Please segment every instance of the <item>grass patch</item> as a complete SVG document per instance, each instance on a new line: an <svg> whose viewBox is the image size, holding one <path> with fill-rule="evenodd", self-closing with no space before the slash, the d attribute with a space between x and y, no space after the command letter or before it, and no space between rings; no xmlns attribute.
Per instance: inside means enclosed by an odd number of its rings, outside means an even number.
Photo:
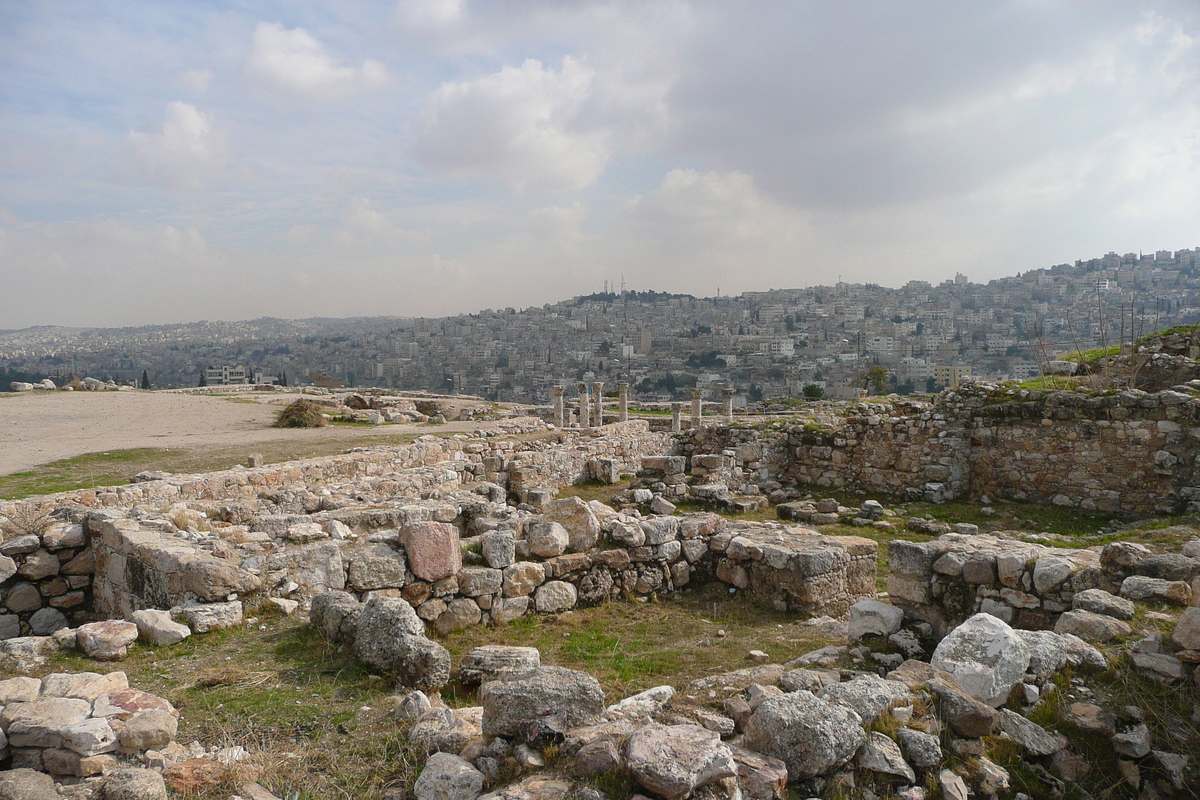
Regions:
<svg viewBox="0 0 1200 800"><path fill-rule="evenodd" d="M610 484L595 480L588 480L564 488L558 493L557 498L577 497L586 502L596 500L610 506L615 506L614 498L617 494L629 490L631 480L623 480L615 484Z"/></svg>

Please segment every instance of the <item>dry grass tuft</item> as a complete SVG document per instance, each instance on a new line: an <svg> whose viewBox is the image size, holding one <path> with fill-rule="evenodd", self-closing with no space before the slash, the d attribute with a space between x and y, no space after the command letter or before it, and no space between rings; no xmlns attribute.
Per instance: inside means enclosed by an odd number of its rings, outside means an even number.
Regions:
<svg viewBox="0 0 1200 800"><path fill-rule="evenodd" d="M321 406L309 400L300 399L290 404L281 410L274 426L280 428L312 428L328 426L329 422L320 411Z"/></svg>
<svg viewBox="0 0 1200 800"><path fill-rule="evenodd" d="M42 511L41 507L32 503L21 503L10 507L8 511L0 515L0 534L7 538L32 534L42 534L55 522L48 513Z"/></svg>

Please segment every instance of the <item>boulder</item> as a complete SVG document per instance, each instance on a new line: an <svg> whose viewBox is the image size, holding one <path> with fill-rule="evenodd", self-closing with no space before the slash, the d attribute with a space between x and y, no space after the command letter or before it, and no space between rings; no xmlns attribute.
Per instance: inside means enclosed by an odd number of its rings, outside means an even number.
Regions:
<svg viewBox="0 0 1200 800"><path fill-rule="evenodd" d="M912 702L912 693L904 683L889 681L873 676L869 676L842 683L836 683L825 686L816 694L820 698L850 708L867 724L873 723L895 706L906 705Z"/></svg>
<svg viewBox="0 0 1200 800"><path fill-rule="evenodd" d="M888 681L899 681L914 691L920 688L928 689L937 699L937 709L939 716L947 722L955 733L964 737L977 738L991 733L997 715L994 708L972 697L951 674L920 661L908 660L887 675Z"/></svg>
<svg viewBox="0 0 1200 800"><path fill-rule="evenodd" d="M1017 743L1029 754L1035 756L1049 756L1061 750L1066 744L1064 739L1047 731L1039 725L1008 709L1000 709L998 716L999 729Z"/></svg>
<svg viewBox="0 0 1200 800"><path fill-rule="evenodd" d="M754 800L784 800L787 796L788 773L785 763L779 759L753 752L733 745L729 745L736 766L738 783L744 797Z"/></svg>
<svg viewBox="0 0 1200 800"><path fill-rule="evenodd" d="M604 693L598 681L585 673L558 667L542 666L523 674L517 679L485 682L478 691L483 710L482 730L485 737L501 736L514 737L520 734L527 723L545 717L555 717L566 727L577 727L597 722L605 710Z"/></svg>
<svg viewBox="0 0 1200 800"><path fill-rule="evenodd" d="M406 551L410 570L421 580L433 582L456 574L462 567L461 543L458 529L450 523L424 521L408 523L400 529L400 539Z"/></svg>
<svg viewBox="0 0 1200 800"><path fill-rule="evenodd" d="M119 746L117 734L112 727L108 719L92 717L62 729L62 747L84 757L98 755L116 750Z"/></svg>
<svg viewBox="0 0 1200 800"><path fill-rule="evenodd" d="M888 636L900 630L904 616L903 611L899 608L873 600L862 600L851 606L849 612L848 638L852 641L856 641L867 635Z"/></svg>
<svg viewBox="0 0 1200 800"><path fill-rule="evenodd" d="M1012 688L1022 681L1030 661L1030 653L1025 644L1006 623L988 614L980 613L970 618L945 636L935 650L930 663L935 667L950 673L971 696L995 708L1003 704Z"/></svg>
<svg viewBox="0 0 1200 800"><path fill-rule="evenodd" d="M1067 663L1084 672L1102 672L1108 670L1108 663L1106 658L1099 650L1073 634L1063 633L1063 639L1066 649Z"/></svg>
<svg viewBox="0 0 1200 800"><path fill-rule="evenodd" d="M1104 615L1127 621L1132 619L1136 609L1132 602L1101 589L1095 588L1085 590L1074 595L1072 599L1072 609L1090 612Z"/></svg>
<svg viewBox="0 0 1200 800"><path fill-rule="evenodd" d="M871 732L866 743L860 750L857 761L859 767L879 774L902 779L910 783L916 780L915 772L904 759L896 742L881 732Z"/></svg>
<svg viewBox="0 0 1200 800"><path fill-rule="evenodd" d="M1126 622L1105 615L1079 610L1062 613L1055 625L1054 631L1061 635L1072 634L1087 642L1107 642L1120 637L1130 636L1132 629Z"/></svg>
<svg viewBox="0 0 1200 800"><path fill-rule="evenodd" d="M786 764L790 780L798 781L829 773L847 763L866 741L861 718L850 709L822 700L804 690L764 700L745 723L744 747L779 759Z"/></svg>
<svg viewBox="0 0 1200 800"><path fill-rule="evenodd" d="M1173 642L1180 647L1187 650L1200 650L1200 607L1193 607L1186 608L1178 619L1171 637Z"/></svg>
<svg viewBox="0 0 1200 800"><path fill-rule="evenodd" d="M320 541L273 554L262 563L263 574L278 573L299 584L297 592L300 596L307 598L329 589L338 590L344 589L346 576L341 547L335 541Z"/></svg>
<svg viewBox="0 0 1200 800"><path fill-rule="evenodd" d="M184 560L182 568L182 579L184 588L204 601L210 602L224 600L231 594L242 595L251 593L259 589L261 585L260 577L236 565L221 559L210 557L194 557Z"/></svg>
<svg viewBox="0 0 1200 800"><path fill-rule="evenodd" d="M244 611L242 601L233 601L190 605L182 607L181 611L194 633L201 634L216 630L226 629L241 626L244 621Z"/></svg>
<svg viewBox="0 0 1200 800"><path fill-rule="evenodd" d="M91 704L84 700L72 698L44 698L32 702L7 706L0 717L0 726L7 732L8 744L12 747L25 747L58 748L63 746L63 733L66 729L87 719L91 710Z"/></svg>
<svg viewBox="0 0 1200 800"><path fill-rule="evenodd" d="M542 519L528 526L525 537L530 553L541 558L551 558L564 554L570 545L570 537L565 527L559 523L551 520Z"/></svg>
<svg viewBox="0 0 1200 800"><path fill-rule="evenodd" d="M0 772L0 800L62 800L52 779L48 774L25 768L18 768Z"/></svg>
<svg viewBox="0 0 1200 800"><path fill-rule="evenodd" d="M512 531L500 530L486 533L480 536L480 544L482 553L489 566L495 569L503 569L515 563L515 539Z"/></svg>
<svg viewBox="0 0 1200 800"><path fill-rule="evenodd" d="M693 725L679 725L667 726L651 723L634 731L627 741L625 752L626 764L635 779L646 789L667 800L682 800L698 788L722 779L736 775L736 767L730 749L722 743L718 734Z"/></svg>
<svg viewBox="0 0 1200 800"><path fill-rule="evenodd" d="M490 680L507 680L541 665L540 654L537 648L497 645L484 645L473 649L466 654L460 663L458 677L459 682L468 686L478 685Z"/></svg>
<svg viewBox="0 0 1200 800"><path fill-rule="evenodd" d="M104 779L104 800L167 800L167 789L162 775L153 769L126 768L109 773Z"/></svg>
<svg viewBox="0 0 1200 800"><path fill-rule="evenodd" d="M563 581L548 581L537 589L534 596L535 607L539 613L554 613L571 609L575 606L578 598L578 591L574 585Z"/></svg>
<svg viewBox="0 0 1200 800"><path fill-rule="evenodd" d="M127 655L128 647L138 638L138 627L135 623L116 620L107 620L80 626L77 630L77 645L85 654L94 659L106 661L123 659Z"/></svg>
<svg viewBox="0 0 1200 800"><path fill-rule="evenodd" d="M146 609L137 611L132 614L132 620L137 627L139 638L154 646L165 646L175 644L191 636L191 631L187 626L172 620L169 612L160 610Z"/></svg>
<svg viewBox="0 0 1200 800"><path fill-rule="evenodd" d="M413 796L418 800L474 800L482 793L485 776L467 761L454 754L440 752L432 755L427 761L420 775L413 786Z"/></svg>
<svg viewBox="0 0 1200 800"><path fill-rule="evenodd" d="M1130 575L1121 583L1120 592L1121 597L1135 601L1146 601L1150 600L1185 605L1191 602L1192 596L1192 589L1186 581L1169 581L1164 579L1147 577L1139 575Z"/></svg>
<svg viewBox="0 0 1200 800"><path fill-rule="evenodd" d="M177 734L178 722L175 715L163 709L149 709L132 714L125 722L119 733L120 747L130 750L142 751L151 749L160 750L174 740Z"/></svg>
<svg viewBox="0 0 1200 800"><path fill-rule="evenodd" d="M907 760L911 765L923 770L933 769L941 765L943 761L943 755L938 737L910 728L900 728L897 732L897 739Z"/></svg>
<svg viewBox="0 0 1200 800"><path fill-rule="evenodd" d="M329 641L334 642L353 641L357 627L357 621L363 607L353 595L347 592L335 590L328 590L317 595L311 600L310 619L313 625Z"/></svg>
<svg viewBox="0 0 1200 800"><path fill-rule="evenodd" d="M399 588L405 586L406 561L404 553L385 543L366 543L360 546L349 548L343 551L342 558L346 568L346 582L350 589L360 592L386 588Z"/></svg>
<svg viewBox="0 0 1200 800"><path fill-rule="evenodd" d="M546 518L563 526L568 533L570 549L575 552L584 552L594 547L599 539L601 527L599 522L589 505L577 496L552 500L543 505L542 512Z"/></svg>
<svg viewBox="0 0 1200 800"><path fill-rule="evenodd" d="M1062 636L1050 631L1038 631L1016 630L1016 635L1025 643L1030 653L1030 660L1027 671L1041 678L1045 678L1059 671L1065 663L1067 657L1066 644Z"/></svg>
<svg viewBox="0 0 1200 800"><path fill-rule="evenodd" d="M394 675L403 685L421 689L438 689L449 680L451 663L450 655L443 646L424 637L424 625L407 602L398 598L375 597L365 603L357 621L353 652L358 658L388 674Z"/></svg>
<svg viewBox="0 0 1200 800"><path fill-rule="evenodd" d="M659 711L675 694L674 688L668 685L661 685L625 698L606 709L606 716L610 719L621 717L631 719L649 719Z"/></svg>
<svg viewBox="0 0 1200 800"><path fill-rule="evenodd" d="M34 635L41 636L48 636L59 630L70 626L63 612L51 607L45 607L32 614L29 620L30 628Z"/></svg>

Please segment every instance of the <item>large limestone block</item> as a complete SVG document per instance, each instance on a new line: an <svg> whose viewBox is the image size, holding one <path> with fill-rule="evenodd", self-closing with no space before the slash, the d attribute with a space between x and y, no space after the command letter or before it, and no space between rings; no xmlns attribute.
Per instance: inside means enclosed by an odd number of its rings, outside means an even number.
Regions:
<svg viewBox="0 0 1200 800"><path fill-rule="evenodd" d="M1189 650L1200 650L1200 607L1189 607L1179 616L1171 638L1179 647Z"/></svg>
<svg viewBox="0 0 1200 800"><path fill-rule="evenodd" d="M936 648L930 663L935 667L950 673L971 696L995 708L1003 704L1012 688L1022 680L1030 661L1030 652L1025 644L1006 623L988 614L978 613L947 634Z"/></svg>
<svg viewBox="0 0 1200 800"><path fill-rule="evenodd" d="M164 780L161 774L152 769L126 768L108 774L104 783L104 800L167 800L168 795Z"/></svg>
<svg viewBox="0 0 1200 800"><path fill-rule="evenodd" d="M905 760L897 743L882 732L870 732L867 742L862 748L858 756L857 763L860 768L888 776L901 778L910 783L915 782L915 774L912 768Z"/></svg>
<svg viewBox="0 0 1200 800"><path fill-rule="evenodd" d="M1136 609L1133 603L1128 600L1112 594L1102 589L1086 589L1075 594L1072 599L1072 609L1100 614L1127 621L1133 619Z"/></svg>
<svg viewBox="0 0 1200 800"><path fill-rule="evenodd" d="M416 800L475 800L482 792L484 781L484 775L467 761L454 754L439 752L430 757L413 787L413 794Z"/></svg>
<svg viewBox="0 0 1200 800"><path fill-rule="evenodd" d="M543 519L530 524L526 531L526 541L531 554L541 558L551 558L564 554L570 545L570 537L566 528L558 522L551 520Z"/></svg>
<svg viewBox="0 0 1200 800"><path fill-rule="evenodd" d="M357 626L357 621L363 607L353 595L345 591L329 590L316 595L311 602L310 619L312 623L328 641L334 642L353 641Z"/></svg>
<svg viewBox="0 0 1200 800"><path fill-rule="evenodd" d="M1062 613L1055 625L1054 631L1061 635L1071 634L1087 642L1100 643L1107 642L1120 637L1129 636L1133 630L1126 622L1105 615L1079 610Z"/></svg>
<svg viewBox="0 0 1200 800"><path fill-rule="evenodd" d="M888 636L899 631L903 621L903 611L896 607L873 600L862 600L851 606L849 610L848 638L854 642L868 635Z"/></svg>
<svg viewBox="0 0 1200 800"><path fill-rule="evenodd" d="M84 700L72 698L45 698L28 703L17 703L7 706L0 717L0 726L6 730L10 747L62 747L64 731L88 718L92 704Z"/></svg>
<svg viewBox="0 0 1200 800"><path fill-rule="evenodd" d="M1060 670L1067 660L1066 643L1061 635L1050 631L1038 631L1016 630L1016 635L1023 641L1030 651L1030 662L1027 671L1042 678L1048 677Z"/></svg>
<svg viewBox="0 0 1200 800"><path fill-rule="evenodd" d="M510 737L518 735L527 722L540 718L553 716L567 728L593 724L600 719L605 707L604 694L598 680L584 673L559 667L543 666L523 674L515 679L484 682L478 694L483 707L482 731L485 737L500 736Z"/></svg>
<svg viewBox="0 0 1200 800"><path fill-rule="evenodd" d="M543 517L562 525L568 533L570 549L575 552L584 552L594 547L599 539L601 528L599 521L588 504L578 497L569 497L550 501L543 505Z"/></svg>
<svg viewBox="0 0 1200 800"><path fill-rule="evenodd" d="M1062 738L1047 731L1039 725L1008 709L1000 709L998 720L1000 729L1029 753L1035 756L1045 756L1054 754L1063 748L1066 743Z"/></svg>
<svg viewBox="0 0 1200 800"><path fill-rule="evenodd" d="M263 575L276 574L294 581L300 586L299 594L307 598L327 589L341 590L345 588L345 569L341 549L336 542L324 541L306 545L271 555L262 565Z"/></svg>
<svg viewBox="0 0 1200 800"><path fill-rule="evenodd" d="M410 569L421 580L433 582L456 574L462 568L461 543L458 529L452 524L440 522L424 521L407 523L400 531L400 538L406 552Z"/></svg>
<svg viewBox="0 0 1200 800"><path fill-rule="evenodd" d="M162 709L149 709L132 714L125 722L119 733L120 746L127 750L142 751L150 749L161 749L174 740L177 734L178 722L175 715Z"/></svg>
<svg viewBox="0 0 1200 800"><path fill-rule="evenodd" d="M497 645L483 645L468 652L460 662L458 680L465 685L478 685L491 680L507 680L541 665L540 653L537 648Z"/></svg>
<svg viewBox="0 0 1200 800"><path fill-rule="evenodd" d="M868 724L873 723L893 707L910 704L913 700L911 691L902 683L884 680L878 677L870 676L843 683L836 683L825 686L819 692L817 697L851 709Z"/></svg>
<svg viewBox="0 0 1200 800"><path fill-rule="evenodd" d="M784 800L787 796L788 773L786 765L779 759L753 752L730 744L737 771L738 784L744 796L754 800Z"/></svg>
<svg viewBox="0 0 1200 800"><path fill-rule="evenodd" d="M352 590L361 592L384 588L399 588L405 585L406 560L404 553L384 543L369 543L349 548L343 551L342 557L346 567L347 583Z"/></svg>
<svg viewBox="0 0 1200 800"><path fill-rule="evenodd" d="M1173 581L1136 575L1132 575L1124 579L1120 588L1121 597L1134 601L1157 601L1174 603L1180 605L1186 605L1192 601L1192 588L1184 581Z"/></svg>
<svg viewBox="0 0 1200 800"><path fill-rule="evenodd" d="M730 749L722 743L718 734L693 725L680 725L666 726L651 723L634 731L627 742L625 754L628 768L638 782L656 795L671 800L681 800L699 788L715 781L736 775L736 766Z"/></svg>
<svg viewBox="0 0 1200 800"><path fill-rule="evenodd" d="M191 636L191 631L187 626L172 620L169 612L160 610L146 609L134 612L131 619L137 627L139 638L155 646L163 646L175 644Z"/></svg>
<svg viewBox="0 0 1200 800"><path fill-rule="evenodd" d="M84 653L93 659L105 661L123 659L127 654L127 648L138 638L138 628L135 623L116 620L107 620L80 626L77 631L77 644Z"/></svg>
<svg viewBox="0 0 1200 800"><path fill-rule="evenodd" d="M62 730L63 748L68 749L82 756L92 756L115 751L120 745L117 734L106 718L90 718L69 726Z"/></svg>
<svg viewBox="0 0 1200 800"><path fill-rule="evenodd" d="M194 633L201 634L216 630L231 628L239 626L244 622L244 610L241 601L236 600L227 602L198 604L183 607L181 611Z"/></svg>
<svg viewBox="0 0 1200 800"><path fill-rule="evenodd" d="M394 675L405 685L421 689L438 689L449 680L451 660L446 648L424 637L424 625L408 603L398 598L374 597L365 604L357 620L354 649L357 658L389 674Z"/></svg>
<svg viewBox="0 0 1200 800"><path fill-rule="evenodd" d="M747 721L744 742L747 748L782 760L787 766L790 781L798 781L829 773L847 763L866 741L861 718L849 709L818 698L805 690L765 699Z"/></svg>
<svg viewBox="0 0 1200 800"><path fill-rule="evenodd" d="M205 556L187 559L183 564L182 575L184 588L206 601L216 601L225 600L230 594L243 595L256 591L261 585L260 577L232 563L219 559Z"/></svg>
<svg viewBox="0 0 1200 800"><path fill-rule="evenodd" d="M577 601L578 593L575 585L562 581L549 581L538 588L535 593L534 600L537 611L541 613L554 613L568 610L574 607Z"/></svg>
<svg viewBox="0 0 1200 800"><path fill-rule="evenodd" d="M0 773L0 800L62 800L50 775L27 768L17 768Z"/></svg>

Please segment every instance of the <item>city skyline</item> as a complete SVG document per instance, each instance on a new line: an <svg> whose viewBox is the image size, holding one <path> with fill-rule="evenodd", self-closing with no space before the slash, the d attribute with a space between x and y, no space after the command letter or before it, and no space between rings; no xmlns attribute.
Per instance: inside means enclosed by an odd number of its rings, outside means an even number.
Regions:
<svg viewBox="0 0 1200 800"><path fill-rule="evenodd" d="M1185 2L937 2L906 8L874 4L652 2L475 3L468 0L402 0L392 4L200 2L165 6L131 0L101 6L73 3L10 5L0 11L0 326L118 326L275 317L446 316L488 308L533 307L617 285L706 296L845 282L898 287L913 279L939 282L962 272L980 283L1099 252L1196 247L1200 212L1200 11Z"/></svg>

